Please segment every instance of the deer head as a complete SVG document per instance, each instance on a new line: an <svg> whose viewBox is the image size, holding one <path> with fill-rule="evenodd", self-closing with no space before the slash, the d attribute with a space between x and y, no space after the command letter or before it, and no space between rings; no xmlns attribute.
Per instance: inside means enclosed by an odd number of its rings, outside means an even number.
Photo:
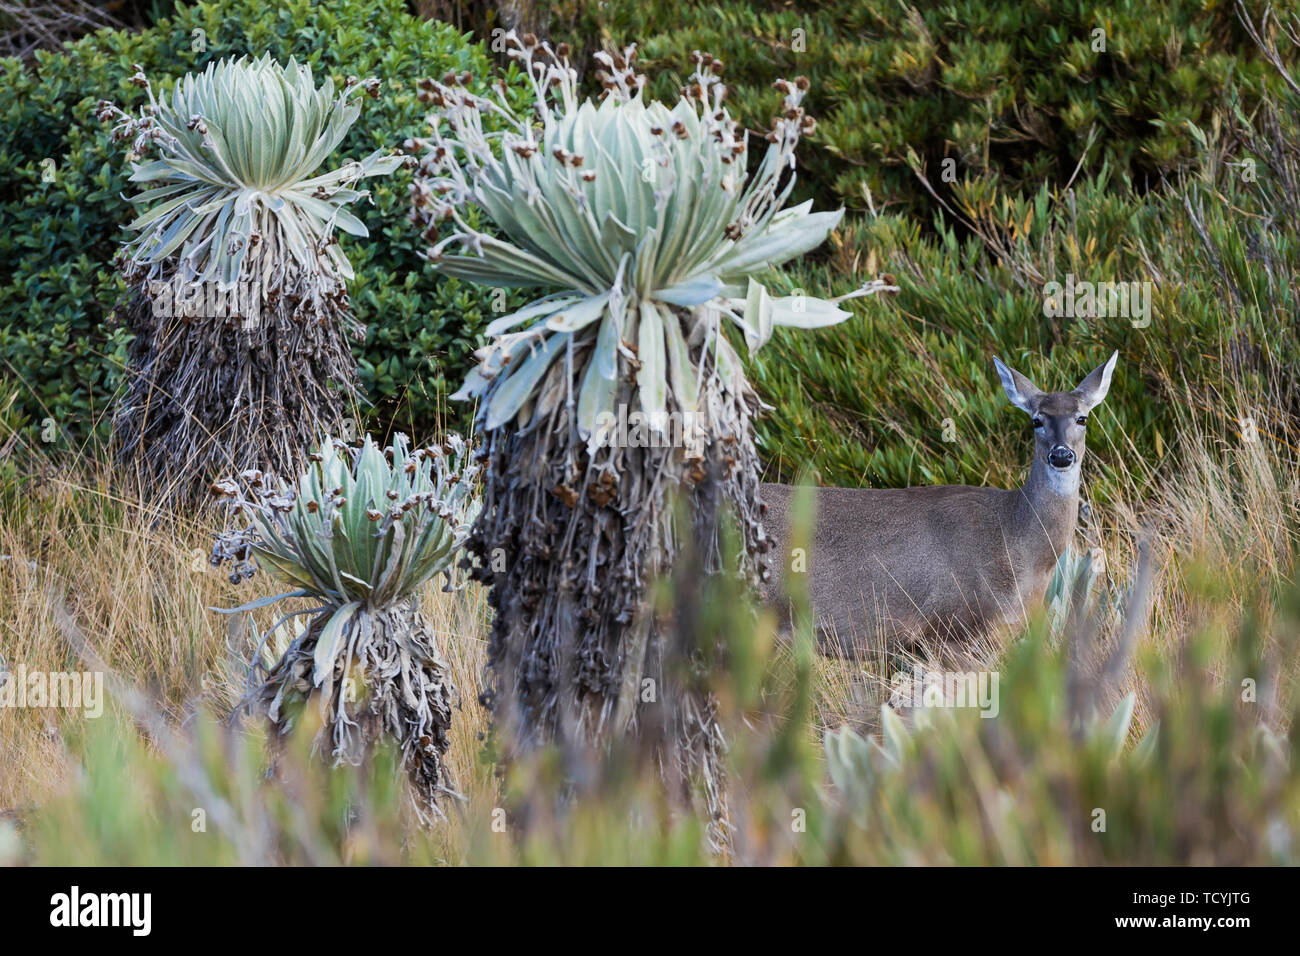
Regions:
<svg viewBox="0 0 1300 956"><path fill-rule="evenodd" d="M1108 391L1118 355L1115 351L1105 363L1092 371L1074 390L1067 392L1043 392L1024 376L995 357L994 363L1008 397L1013 404L1031 416L1035 438L1034 467L1048 478L1048 485L1059 493L1070 494L1077 492L1081 465L1085 452L1087 417L1091 410L1103 401Z"/></svg>

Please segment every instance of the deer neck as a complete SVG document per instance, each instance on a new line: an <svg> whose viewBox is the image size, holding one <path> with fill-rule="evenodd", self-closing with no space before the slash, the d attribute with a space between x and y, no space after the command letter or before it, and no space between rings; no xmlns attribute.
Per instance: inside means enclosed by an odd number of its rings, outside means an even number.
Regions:
<svg viewBox="0 0 1300 956"><path fill-rule="evenodd" d="M1036 458L1016 502L1015 523L1026 540L1050 543L1050 553L1044 556L1054 562L1072 542L1078 516L1081 464L1077 462L1069 471L1062 472L1052 468L1047 463Z"/></svg>

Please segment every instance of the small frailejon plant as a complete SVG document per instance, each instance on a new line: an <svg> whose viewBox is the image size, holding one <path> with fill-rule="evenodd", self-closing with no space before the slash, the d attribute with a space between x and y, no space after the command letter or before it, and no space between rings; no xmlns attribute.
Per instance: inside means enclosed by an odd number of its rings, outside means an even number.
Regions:
<svg viewBox="0 0 1300 956"><path fill-rule="evenodd" d="M131 78L149 94L149 103L136 118L101 100L99 119L114 123L113 139L130 143L131 180L143 189L130 199L141 213L127 228L136 234L118 254L122 273L133 293L124 314L133 339L127 383L113 418L119 457L142 465L152 485L177 496L197 494L215 475L264 466L285 472L298 466L306 447L325 431L338 433L347 403L355 396L356 370L348 339L361 333L346 296L352 268L338 245L338 231L365 238L366 226L346 208L368 194L356 186L362 179L391 173L404 159L379 151L326 172L319 170L361 114L355 94L378 95L378 81L350 78L338 94L330 78L317 88L309 65L275 63L268 55L256 60L227 58L179 81L170 97L156 98L142 70ZM134 164L153 149L159 158Z"/></svg>
<svg viewBox="0 0 1300 956"><path fill-rule="evenodd" d="M696 649L670 647L646 604L647 583L670 568L686 535L700 541L709 573L721 569L718 523L722 509L732 509L742 530L742 574L757 577L766 546L758 500L759 468L751 423L761 406L727 332L733 328L755 352L778 326L821 328L849 317L836 303L805 295L773 298L759 280L764 272L819 245L840 220L842 211L813 213L810 203L783 209L795 181L795 147L813 123L800 106L808 82L777 80L785 101L752 177L747 172L747 135L726 113L721 61L696 53L694 74L675 107L641 100L644 77L633 72L634 50L597 54L604 93L600 102L580 101L567 49L510 34L507 48L535 89L534 113L518 116L504 99L473 95L465 75L422 81L423 95L436 107L428 137L407 144L422 155L413 190L413 218L431 244L428 257L440 273L499 287L539 288L548 294L491 324L479 364L454 398L477 400L487 459L483 508L467 543L496 613L490 642L488 695L506 755L550 740L585 748L653 721L676 754L660 762L687 775L702 769L714 821L721 822L718 756L725 744L710 700L672 691L673 668ZM484 234L463 212L474 206L497 226L503 239ZM634 415L639 425L628 438L610 426ZM669 499L679 494L690 504L680 521ZM876 282L851 294L879 291Z"/></svg>
<svg viewBox="0 0 1300 956"><path fill-rule="evenodd" d="M368 435L358 448L330 439L310 454L310 467L291 485L257 469L214 483L212 490L225 501L236 527L219 535L212 556L213 564L231 563L234 582L252 576L258 565L297 589L253 601L224 613L243 613L291 598L310 598L312 605L285 615L260 638L250 669L246 707L267 717L279 735L287 734L310 703L318 705L322 722L317 745L328 749L334 762L361 763L384 736L398 747L417 795L421 818L442 816L437 797L455 792L443 762L456 692L435 638L419 610L420 589L440 572L452 586L453 565L466 534L478 466L469 461L467 443L453 434L443 445L412 450L400 434L385 452ZM266 647L284 647L269 666L263 652ZM307 627L287 630L303 614L311 618Z"/></svg>

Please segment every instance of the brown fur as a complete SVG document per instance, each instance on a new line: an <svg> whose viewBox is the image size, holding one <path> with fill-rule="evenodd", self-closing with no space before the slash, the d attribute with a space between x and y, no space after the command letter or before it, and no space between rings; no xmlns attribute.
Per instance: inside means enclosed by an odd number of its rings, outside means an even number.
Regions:
<svg viewBox="0 0 1300 956"><path fill-rule="evenodd" d="M1024 486L1009 490L969 486L914 487L899 489L816 488L816 530L806 560L807 582L823 651L842 654L858 652L875 636L907 645L931 637L953 640L976 637L998 624L1019 619L1041 601L1059 556L1072 542L1078 516L1078 472L1084 455L1086 427L1076 421L1104 398L1115 359L1114 355L1071 392L1040 393L1026 378L998 363L1008 397L1042 425L1035 428L1035 456ZM789 519L795 487L764 483L760 493L768 509L762 524L775 545L768 557L772 572L767 599L782 602L783 581L799 556L791 554ZM1048 460L1053 448L1068 448L1076 457L1070 468L1057 468Z"/></svg>

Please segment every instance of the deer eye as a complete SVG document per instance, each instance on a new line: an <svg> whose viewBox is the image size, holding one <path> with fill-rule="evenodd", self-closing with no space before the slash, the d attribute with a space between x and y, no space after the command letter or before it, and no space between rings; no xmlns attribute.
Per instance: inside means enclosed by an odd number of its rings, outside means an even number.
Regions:
<svg viewBox="0 0 1300 956"><path fill-rule="evenodd" d="M1085 416L1080 416L1076 419L1076 423L1081 426L1086 425L1087 417Z"/></svg>
<svg viewBox="0 0 1300 956"><path fill-rule="evenodd" d="M1032 424L1035 429L1043 427L1043 420L1037 416L1032 419Z"/></svg>

